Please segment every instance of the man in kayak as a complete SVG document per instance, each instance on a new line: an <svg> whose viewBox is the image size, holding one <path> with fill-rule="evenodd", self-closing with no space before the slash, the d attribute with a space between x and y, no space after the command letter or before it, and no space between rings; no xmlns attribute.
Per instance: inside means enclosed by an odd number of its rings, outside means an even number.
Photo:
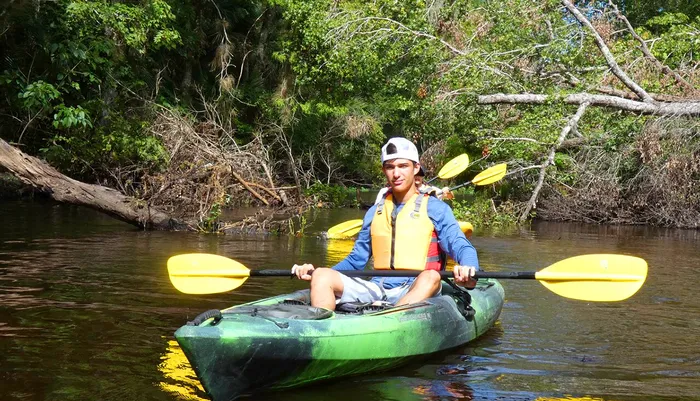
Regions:
<svg viewBox="0 0 700 401"><path fill-rule="evenodd" d="M415 175L421 170L417 149L413 143L403 138L392 138L382 148L382 170L390 185L390 190L385 197L367 211L352 252L342 261L332 268L315 268L312 264L296 265L291 269L300 279L311 281L311 305L334 310L337 303L386 301L398 305L418 302L439 294L441 287L441 277L438 271L426 268L431 262L429 256L433 231L437 232L439 246L458 262L454 269L455 282L471 288L475 285L474 275L478 267L477 252L463 234L449 206L435 197L419 193L415 184ZM373 256L375 269L423 270L416 278L374 278L369 281L348 277L342 274L342 270L362 270Z"/></svg>

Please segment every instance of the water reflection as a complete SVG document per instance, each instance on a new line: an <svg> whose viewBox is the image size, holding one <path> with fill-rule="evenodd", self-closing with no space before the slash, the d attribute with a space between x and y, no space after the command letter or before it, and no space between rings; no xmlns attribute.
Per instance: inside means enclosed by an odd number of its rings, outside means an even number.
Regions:
<svg viewBox="0 0 700 401"><path fill-rule="evenodd" d="M166 350L162 357L162 362L158 365L158 369L163 375L163 379L158 384L163 390L174 395L177 399L195 401L204 401L208 399L191 366L185 355L175 340L169 340L167 346Z"/></svg>
<svg viewBox="0 0 700 401"><path fill-rule="evenodd" d="M326 266L333 266L343 260L352 250L355 242L351 239L328 239L326 243Z"/></svg>

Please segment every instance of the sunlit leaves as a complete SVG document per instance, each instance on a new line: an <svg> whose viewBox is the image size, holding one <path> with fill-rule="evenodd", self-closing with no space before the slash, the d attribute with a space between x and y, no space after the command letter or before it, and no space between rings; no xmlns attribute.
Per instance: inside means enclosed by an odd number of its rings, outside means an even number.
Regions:
<svg viewBox="0 0 700 401"><path fill-rule="evenodd" d="M26 87L18 96L22 101L23 104L26 109L35 111L38 109L50 107L52 101L60 97L60 92L51 84L40 80L27 85Z"/></svg>
<svg viewBox="0 0 700 401"><path fill-rule="evenodd" d="M144 4L113 3L104 1L74 0L67 5L66 13L71 29L78 31L81 36L98 36L100 31L107 30L107 34L113 35L116 43L122 43L143 54L152 40L156 47L162 46L170 49L180 42L180 34L168 26L175 19L169 4L162 0L149 0Z"/></svg>
<svg viewBox="0 0 700 401"><path fill-rule="evenodd" d="M75 127L80 127L84 128L88 127L92 127L88 112L80 106L74 107L67 107L62 104L56 108L56 112L54 115L54 119L53 124L54 128L63 129L69 129Z"/></svg>
<svg viewBox="0 0 700 401"><path fill-rule="evenodd" d="M700 61L700 16L691 21L686 15L677 13L667 13L650 19L645 25L652 33L660 37L651 47L651 49L654 55L672 68L676 68L680 66L684 63L696 63Z"/></svg>

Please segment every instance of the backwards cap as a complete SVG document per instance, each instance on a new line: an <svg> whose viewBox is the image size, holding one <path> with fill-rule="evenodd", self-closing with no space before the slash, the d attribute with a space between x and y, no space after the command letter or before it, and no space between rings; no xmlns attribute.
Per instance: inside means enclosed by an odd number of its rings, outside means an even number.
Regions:
<svg viewBox="0 0 700 401"><path fill-rule="evenodd" d="M381 148L381 162L383 163L388 160L399 159L407 159L419 163L419 155L416 146L410 141L404 138L396 137L391 139ZM392 143L395 147L395 152L393 148L391 153L387 153L387 149Z"/></svg>

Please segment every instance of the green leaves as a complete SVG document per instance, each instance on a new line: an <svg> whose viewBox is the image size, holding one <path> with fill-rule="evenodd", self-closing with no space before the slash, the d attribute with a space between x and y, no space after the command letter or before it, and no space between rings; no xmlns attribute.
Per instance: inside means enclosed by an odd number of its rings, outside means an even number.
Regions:
<svg viewBox="0 0 700 401"><path fill-rule="evenodd" d="M685 63L690 64L700 62L700 16L691 21L685 14L677 13L665 13L648 20L645 26L649 31L641 30L642 34L650 34L658 37L651 49L654 56L672 68L677 68L681 66Z"/></svg>
<svg viewBox="0 0 700 401"><path fill-rule="evenodd" d="M87 111L80 106L74 107L67 107L62 104L56 108L57 112L53 116L54 119L53 124L54 128L61 129L69 129L73 127L83 127L81 128L93 127Z"/></svg>
<svg viewBox="0 0 700 401"><path fill-rule="evenodd" d="M60 92L53 85L42 80L41 80L28 84L25 88L18 96L22 101L23 104L26 109L36 111L40 109L46 109L51 107L51 102L61 96Z"/></svg>
<svg viewBox="0 0 700 401"><path fill-rule="evenodd" d="M145 54L151 41L156 47L174 48L180 41L180 34L167 26L176 19L168 3L162 0L149 0L142 5L138 4L115 3L98 0L73 0L66 8L66 15L70 24L70 29L78 32L81 37L98 37L106 30L117 37L125 44L140 53Z"/></svg>

